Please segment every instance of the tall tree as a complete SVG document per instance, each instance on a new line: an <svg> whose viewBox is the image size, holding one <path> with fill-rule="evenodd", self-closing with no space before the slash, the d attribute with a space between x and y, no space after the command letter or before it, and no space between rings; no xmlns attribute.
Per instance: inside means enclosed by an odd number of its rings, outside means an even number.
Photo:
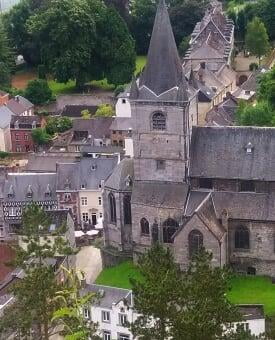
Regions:
<svg viewBox="0 0 275 340"><path fill-rule="evenodd" d="M255 17L247 26L247 31L245 39L246 46L247 48L251 53L259 58L259 65L260 63L261 57L265 55L268 51L270 46L269 45L268 37L266 29L264 23L257 17Z"/></svg>
<svg viewBox="0 0 275 340"><path fill-rule="evenodd" d="M275 39L275 2L272 0L260 0L256 3L257 7L257 14L263 21L267 29L270 39L273 40Z"/></svg>
<svg viewBox="0 0 275 340"><path fill-rule="evenodd" d="M135 308L141 316L130 326L134 335L144 339L154 340L159 339L163 340L169 338L176 340L180 340L184 339L189 340L214 340L223 336L224 325L241 319L235 307L231 304L227 298L226 293L228 289L230 274L226 268L212 268L211 262L212 256L208 253L203 251L193 259L187 272L181 272L178 266L174 263L174 259L170 251L163 248L159 245L156 245L144 255L140 259L138 263L139 268L143 277L143 281L132 280Z"/></svg>
<svg viewBox="0 0 275 340"><path fill-rule="evenodd" d="M11 78L11 74L12 70L15 65L14 56L10 47L9 42L7 38L6 33L3 26L1 22L0 23L0 86L4 87L8 87L10 84Z"/></svg>
<svg viewBox="0 0 275 340"><path fill-rule="evenodd" d="M275 111L272 107L269 102L265 100L260 100L256 105L246 104L245 102L241 102L237 110L236 115L237 121L239 125L248 126L275 126Z"/></svg>
<svg viewBox="0 0 275 340"><path fill-rule="evenodd" d="M27 335L32 327L36 332L35 338L38 339L48 340L53 330L51 320L55 311L59 306L58 302L55 300L56 294L61 288L56 280L54 271L52 266L48 265L48 259L53 258L59 254L67 255L72 254L72 250L68 244L62 237L67 227L63 225L57 226L54 239L49 236L49 229L51 221L47 214L41 208L36 205L30 205L23 211L22 228L19 232L22 246L16 249L16 256L15 265L24 270L24 276L12 286L11 291L15 299L15 304L10 307L6 312L6 321L12 313L19 316L16 325L16 329L20 329L23 335ZM6 322L6 324L1 318L2 330L15 330L12 325Z"/></svg>

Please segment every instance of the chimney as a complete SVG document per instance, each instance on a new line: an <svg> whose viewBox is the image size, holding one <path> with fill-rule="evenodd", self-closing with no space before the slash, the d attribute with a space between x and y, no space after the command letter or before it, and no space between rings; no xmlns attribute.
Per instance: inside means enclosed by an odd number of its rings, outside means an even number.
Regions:
<svg viewBox="0 0 275 340"><path fill-rule="evenodd" d="M15 99L18 103L19 101L19 96L17 95L16 94Z"/></svg>

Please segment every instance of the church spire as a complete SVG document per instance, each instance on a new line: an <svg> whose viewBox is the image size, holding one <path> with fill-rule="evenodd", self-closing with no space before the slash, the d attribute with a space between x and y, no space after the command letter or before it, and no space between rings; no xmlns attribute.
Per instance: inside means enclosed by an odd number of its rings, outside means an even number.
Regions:
<svg viewBox="0 0 275 340"><path fill-rule="evenodd" d="M164 0L160 0L157 10L148 54L147 64L141 76L139 87L145 86L158 95L175 87L178 87L182 78L182 67L174 37L166 5Z"/></svg>

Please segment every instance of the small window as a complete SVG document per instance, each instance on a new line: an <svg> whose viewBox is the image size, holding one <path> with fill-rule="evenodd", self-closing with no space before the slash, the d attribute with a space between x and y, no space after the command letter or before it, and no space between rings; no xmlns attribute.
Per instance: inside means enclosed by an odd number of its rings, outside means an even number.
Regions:
<svg viewBox="0 0 275 340"><path fill-rule="evenodd" d="M161 130L166 130L166 115L164 113L160 112L155 112L152 116L152 130L158 130L163 131Z"/></svg>
<svg viewBox="0 0 275 340"><path fill-rule="evenodd" d="M84 212L86 213L82 213L82 221L84 222L88 222L89 218L88 213Z"/></svg>
<svg viewBox="0 0 275 340"><path fill-rule="evenodd" d="M85 189L86 185L85 187L85 184L81 184L81 189Z"/></svg>
<svg viewBox="0 0 275 340"><path fill-rule="evenodd" d="M250 275L256 275L256 271L255 267L248 267L247 270L247 274Z"/></svg>
<svg viewBox="0 0 275 340"><path fill-rule="evenodd" d="M110 323L110 312L108 311L102 311L102 322Z"/></svg>
<svg viewBox="0 0 275 340"><path fill-rule="evenodd" d="M103 214L101 213L99 213L99 217L102 218L103 216Z"/></svg>
<svg viewBox="0 0 275 340"><path fill-rule="evenodd" d="M19 134L15 134L15 140L18 141L20 140L20 135Z"/></svg>
<svg viewBox="0 0 275 340"><path fill-rule="evenodd" d="M126 104L126 99L122 99L122 103L125 104Z"/></svg>
<svg viewBox="0 0 275 340"><path fill-rule="evenodd" d="M100 197L98 197L98 205L100 205L101 207L102 203L102 198Z"/></svg>
<svg viewBox="0 0 275 340"><path fill-rule="evenodd" d="M27 141L28 141L29 137L28 139L28 134L25 134L24 136L24 140Z"/></svg>
<svg viewBox="0 0 275 340"><path fill-rule="evenodd" d="M0 237L3 237L4 235L4 227L2 226L0 226Z"/></svg>
<svg viewBox="0 0 275 340"><path fill-rule="evenodd" d="M188 236L189 255L190 259L191 258L195 255L199 253L203 246L203 237L202 233L198 230L195 229L191 231Z"/></svg>
<svg viewBox="0 0 275 340"><path fill-rule="evenodd" d="M16 148L16 152L21 152L21 146L17 145Z"/></svg>
<svg viewBox="0 0 275 340"><path fill-rule="evenodd" d="M115 134L116 134L116 130L113 130L112 133Z"/></svg>
<svg viewBox="0 0 275 340"><path fill-rule="evenodd" d="M83 312L85 320L86 319L91 319L91 314L89 308L84 308Z"/></svg>
<svg viewBox="0 0 275 340"><path fill-rule="evenodd" d="M109 204L110 218L110 222L112 223L116 223L116 201L114 196L111 192L108 197L109 199Z"/></svg>
<svg viewBox="0 0 275 340"><path fill-rule="evenodd" d="M125 195L123 198L124 217L124 224L132 224L131 206L131 196L129 195Z"/></svg>
<svg viewBox="0 0 275 340"><path fill-rule="evenodd" d="M200 178L199 181L199 187L205 189L212 189L213 187L213 183L212 179L204 178Z"/></svg>
<svg viewBox="0 0 275 340"><path fill-rule="evenodd" d="M119 325L121 326L125 326L127 323L127 316L128 315L119 313L118 318L119 316Z"/></svg>
<svg viewBox="0 0 275 340"><path fill-rule="evenodd" d="M87 201L87 197L81 197L81 202L82 206L87 206L88 202Z"/></svg>
<svg viewBox="0 0 275 340"><path fill-rule="evenodd" d="M255 183L253 181L249 181L243 180L245 181L240 181L239 186L239 191L242 192L255 192Z"/></svg>
<svg viewBox="0 0 275 340"><path fill-rule="evenodd" d="M94 171L98 168L97 167L95 164L91 166L91 170Z"/></svg>
<svg viewBox="0 0 275 340"><path fill-rule="evenodd" d="M143 218L140 220L141 234L145 236L149 236L150 231L149 227L149 223L147 219L145 218Z"/></svg>
<svg viewBox="0 0 275 340"><path fill-rule="evenodd" d="M120 147L124 147L124 145L123 140L119 140L119 142L118 143Z"/></svg>
<svg viewBox="0 0 275 340"><path fill-rule="evenodd" d="M64 196L64 200L66 201L70 201L71 199L71 194L69 193L65 193Z"/></svg>
<svg viewBox="0 0 275 340"><path fill-rule="evenodd" d="M178 224L174 219L170 218L168 218L163 224L163 242L166 243L173 243L173 236L178 228L179 225Z"/></svg>
<svg viewBox="0 0 275 340"><path fill-rule="evenodd" d="M163 160L157 160L156 162L156 166L157 170L165 170L165 161Z"/></svg>
<svg viewBox="0 0 275 340"><path fill-rule="evenodd" d="M103 340L111 340L111 332L109 331L103 331Z"/></svg>

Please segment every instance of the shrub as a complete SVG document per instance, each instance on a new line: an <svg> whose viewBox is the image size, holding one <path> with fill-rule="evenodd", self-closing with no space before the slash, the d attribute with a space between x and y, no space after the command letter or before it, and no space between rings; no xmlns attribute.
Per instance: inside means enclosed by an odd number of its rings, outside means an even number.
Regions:
<svg viewBox="0 0 275 340"><path fill-rule="evenodd" d="M255 71L258 70L259 66L258 64L253 62L253 64L252 62L249 66L249 70L251 71Z"/></svg>
<svg viewBox="0 0 275 340"><path fill-rule="evenodd" d="M114 114L115 113L113 107L109 104L103 104L99 106L94 116L95 117L112 117Z"/></svg>
<svg viewBox="0 0 275 340"><path fill-rule="evenodd" d="M32 102L32 103L37 105L46 103L52 99L52 92L48 85L47 81L45 80L40 79L37 79L29 81L27 87L25 91L25 97Z"/></svg>
<svg viewBox="0 0 275 340"><path fill-rule="evenodd" d="M2 151L0 151L0 159L4 159L10 156L10 153Z"/></svg>

